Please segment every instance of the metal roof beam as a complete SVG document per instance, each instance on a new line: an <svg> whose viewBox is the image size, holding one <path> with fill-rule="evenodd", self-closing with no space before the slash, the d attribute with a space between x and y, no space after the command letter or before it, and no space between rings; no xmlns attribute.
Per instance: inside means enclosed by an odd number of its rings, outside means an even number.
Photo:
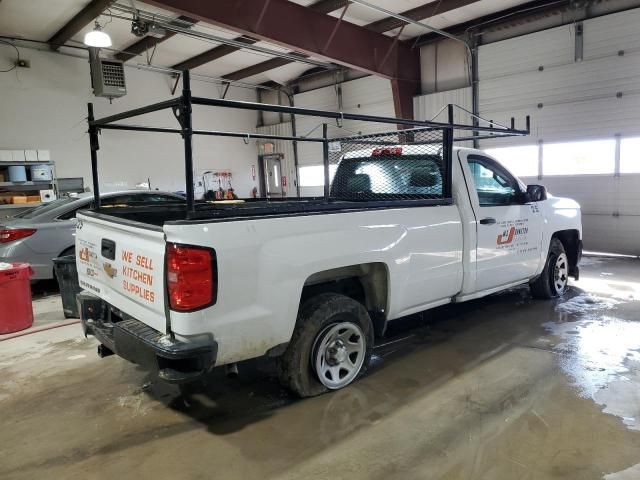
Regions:
<svg viewBox="0 0 640 480"><path fill-rule="evenodd" d="M220 45L194 56L173 66L172 68L178 70L192 69L210 62L237 51L241 49L239 47L230 45ZM257 39L256 39L243 36L234 38L234 41L245 43L249 45L259 42Z"/></svg>
<svg viewBox="0 0 640 480"><path fill-rule="evenodd" d="M241 49L230 45L220 45L177 64L171 68L179 70L192 69L218 59ZM349 2L348 0L320 0L307 7L311 10L325 14L346 6ZM258 42L259 40L244 36L235 38L234 40L244 42L248 44L253 44Z"/></svg>
<svg viewBox="0 0 640 480"><path fill-rule="evenodd" d="M177 33L173 32L167 31L166 35L160 38L147 35L124 49L124 50L114 55L115 59L125 62L167 40L173 37ZM175 21L179 22L178 25L183 25L186 23L196 24L196 21L186 16L181 16Z"/></svg>
<svg viewBox="0 0 640 480"><path fill-rule="evenodd" d="M396 78L418 80L420 73L418 51L403 43L381 34L344 21L334 34L333 31L338 19L285 0L245 0L241 2L203 2L196 0L147 0L149 3L236 31L246 36L274 42L310 56L316 56L389 79ZM333 40L329 45L325 45L326 39L333 35ZM287 28L282 28L285 20Z"/></svg>
<svg viewBox="0 0 640 480"><path fill-rule="evenodd" d="M462 35L475 28L489 26L496 24L502 25L514 22L523 22L531 19L547 17L555 12L560 13L570 11L572 7L571 0L535 0L530 2L496 12L465 22L448 27L444 30L449 33L455 35ZM441 36L431 33L426 33L413 39L417 45L421 45L439 40Z"/></svg>
<svg viewBox="0 0 640 480"><path fill-rule="evenodd" d="M51 44L51 49L56 50L94 20L116 0L93 0L87 5L70 20L47 41Z"/></svg>
<svg viewBox="0 0 640 480"><path fill-rule="evenodd" d="M463 7L473 3L476 3L480 0L444 0L440 1L433 1L401 13L399 15L415 21L419 21L430 18L436 15L445 13L455 9ZM366 28L379 32L387 32L408 24L407 22L392 16L390 16L366 25Z"/></svg>
<svg viewBox="0 0 640 480"><path fill-rule="evenodd" d="M421 6L402 13L399 15L415 20L422 20L430 17L434 15L445 13L451 10L479 1L480 0L435 0ZM269 60L260 63L253 66L232 72L223 76L226 78L240 79L259 74L280 66L288 64L286 63L277 63ZM407 25L407 22L401 20L393 17L388 17L366 25L365 28L381 33L388 31Z"/></svg>

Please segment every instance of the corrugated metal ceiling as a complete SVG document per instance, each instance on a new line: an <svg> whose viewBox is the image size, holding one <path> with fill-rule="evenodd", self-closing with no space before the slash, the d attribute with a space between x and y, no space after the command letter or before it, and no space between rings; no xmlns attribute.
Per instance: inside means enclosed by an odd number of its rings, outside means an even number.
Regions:
<svg viewBox="0 0 640 480"><path fill-rule="evenodd" d="M90 1L86 0L4 0L0 4L0 35L15 36L42 41L46 41L77 13L81 11ZM170 67L180 62L213 48L220 44L179 34L158 44L155 49L141 54L130 60L130 64L151 62L155 65ZM423 21L437 28L444 28L524 3L527 0L480 0L467 6L441 14L437 14L443 0L431 1L434 7L434 16ZM196 69L198 73L219 76L265 61L273 56L246 50L234 52ZM109 11L105 11L99 20L113 40L113 53L127 48L140 39L132 34L130 21L109 16ZM244 80L251 82L264 82L270 80L282 83L292 80L312 66L299 63L285 65ZM361 26L385 18L385 14L357 4L350 4L344 19ZM401 13L430 2L423 0L369 0L374 4L390 11ZM237 38L237 33L208 24L198 23L195 28L225 38ZM178 15L138 1L133 3L139 9L173 18ZM420 27L408 24L402 32L401 39L411 38L426 32ZM94 27L90 24L72 38L69 42L80 46L85 33ZM266 42L257 43L276 51L288 51L284 48ZM308 6L318 0L293 0L298 4ZM341 10L329 13L333 16L340 16ZM387 35L396 35L398 31L389 31ZM122 5L131 6L128 1Z"/></svg>

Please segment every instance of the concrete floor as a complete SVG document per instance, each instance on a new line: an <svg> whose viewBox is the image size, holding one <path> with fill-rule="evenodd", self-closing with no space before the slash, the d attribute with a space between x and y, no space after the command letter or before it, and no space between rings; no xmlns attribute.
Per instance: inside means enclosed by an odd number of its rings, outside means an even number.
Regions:
<svg viewBox="0 0 640 480"><path fill-rule="evenodd" d="M206 395L198 394L186 404L175 387L159 384L140 369L116 357L98 359L95 340L84 340L75 324L0 342L0 479L224 478L439 479L594 479L623 480L640 478L640 259L586 257L583 264L583 277L564 299L554 302L534 301L523 288L469 303L443 307L427 314L395 322L388 338L378 345L370 374L346 390L303 401L294 400L276 384L271 363L264 361L241 365L241 376L233 381L216 374Z"/></svg>

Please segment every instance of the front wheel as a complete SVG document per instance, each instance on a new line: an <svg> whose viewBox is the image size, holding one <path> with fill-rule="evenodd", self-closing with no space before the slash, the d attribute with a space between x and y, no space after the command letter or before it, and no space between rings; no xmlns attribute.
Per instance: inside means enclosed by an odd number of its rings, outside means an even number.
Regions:
<svg viewBox="0 0 640 480"><path fill-rule="evenodd" d="M559 297L563 295L566 291L568 286L569 270L569 261L562 242L556 238L553 238L550 244L549 253L542 273L536 280L530 283L530 287L532 294L535 298L548 299Z"/></svg>
<svg viewBox="0 0 640 480"><path fill-rule="evenodd" d="M332 293L325 293L312 298L301 307L294 333L285 353L278 360L278 370L281 383L301 397L308 397L343 388L351 383L366 370L370 360L373 343L373 327L368 313L362 304L346 296Z"/></svg>

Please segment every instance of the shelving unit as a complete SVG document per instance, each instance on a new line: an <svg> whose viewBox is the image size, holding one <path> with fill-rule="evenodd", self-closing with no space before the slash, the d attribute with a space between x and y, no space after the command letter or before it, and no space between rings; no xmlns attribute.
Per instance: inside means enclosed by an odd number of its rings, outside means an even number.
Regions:
<svg viewBox="0 0 640 480"><path fill-rule="evenodd" d="M32 187L27 190L32 190L36 187L43 187L50 186L55 182L51 181L26 181L24 182L0 182L0 187L4 187L19 188Z"/></svg>
<svg viewBox="0 0 640 480"><path fill-rule="evenodd" d="M40 190L52 190L57 191L56 185L55 162L51 161L0 161L0 172L5 172L4 181L0 181L0 195L4 194L15 193L19 195L40 195ZM20 203L12 204L0 203L0 219L11 217L22 211L38 206L43 203ZM47 165L51 167L52 175L52 180L40 181L34 181L29 178L30 172L29 168L36 165ZM19 182L8 181L8 167L13 166L24 166L27 170L27 181Z"/></svg>

